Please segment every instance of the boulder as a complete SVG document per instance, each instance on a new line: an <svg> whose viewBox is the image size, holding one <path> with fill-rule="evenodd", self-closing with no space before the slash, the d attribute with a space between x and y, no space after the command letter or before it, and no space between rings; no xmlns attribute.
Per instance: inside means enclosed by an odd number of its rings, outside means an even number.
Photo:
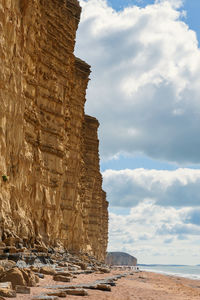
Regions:
<svg viewBox="0 0 200 300"><path fill-rule="evenodd" d="M26 285L30 287L35 286L36 286L37 283L39 283L39 277L33 272L29 269L21 269L21 271L26 282Z"/></svg>
<svg viewBox="0 0 200 300"><path fill-rule="evenodd" d="M38 276L34 274L31 270L27 269L20 269L16 267L4 272L0 275L0 280L1 282L5 282L8 281L12 283L13 288L15 288L17 285L22 286L36 286L36 285L39 281L39 280Z"/></svg>
<svg viewBox="0 0 200 300"><path fill-rule="evenodd" d="M25 286L26 284L26 282L21 271L16 267L14 268L4 272L0 277L0 281L3 282L7 282L7 281L11 282L13 287L15 288L16 284L17 285Z"/></svg>
<svg viewBox="0 0 200 300"><path fill-rule="evenodd" d="M46 275L55 275L56 271L51 267L45 266L39 269L41 270L39 272Z"/></svg>
<svg viewBox="0 0 200 300"><path fill-rule="evenodd" d="M0 260L0 266L1 266L6 270L8 270L16 266L16 263L14 261L5 259L6 260Z"/></svg>
<svg viewBox="0 0 200 300"><path fill-rule="evenodd" d="M16 297L16 292L12 290L12 283L10 282L2 282L4 283L0 283L0 296L12 298L10 297ZM0 299L1 300L1 297Z"/></svg>

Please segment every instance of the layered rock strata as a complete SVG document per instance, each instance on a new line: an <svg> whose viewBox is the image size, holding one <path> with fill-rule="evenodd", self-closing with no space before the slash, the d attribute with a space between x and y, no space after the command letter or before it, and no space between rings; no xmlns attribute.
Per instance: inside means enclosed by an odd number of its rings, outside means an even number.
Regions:
<svg viewBox="0 0 200 300"><path fill-rule="evenodd" d="M36 0L32 1L26 0L13 1L9 0L0 0L0 60L1 64L0 77L0 206L0 237L1 241L12 240L12 246L16 246L16 243L34 247L35 245L60 246L72 251L88 252L94 255L99 259L104 259L107 243L108 205L102 187L102 179L99 169L98 142L97 133L98 124L97 120L84 114L85 98L90 68L87 64L74 56L75 37L81 10L77 0Z"/></svg>

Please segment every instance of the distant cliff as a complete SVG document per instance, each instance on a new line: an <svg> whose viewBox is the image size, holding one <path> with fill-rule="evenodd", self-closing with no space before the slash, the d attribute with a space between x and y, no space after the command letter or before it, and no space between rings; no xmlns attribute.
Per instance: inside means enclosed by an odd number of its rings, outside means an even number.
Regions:
<svg viewBox="0 0 200 300"><path fill-rule="evenodd" d="M97 131L99 124L97 120L84 114L85 97L90 71L90 66L74 56L75 37L81 11L78 1L74 0L34 0L0 1L0 22L1 34L0 57L1 66L0 75L0 204L1 211L0 218L0 241L12 236L25 245L33 248L37 245L56 246L64 246L67 250L87 252L94 255L99 259L103 260L106 254L108 218L107 203L105 193L102 189L102 179L99 169L98 140Z"/></svg>
<svg viewBox="0 0 200 300"><path fill-rule="evenodd" d="M106 263L109 265L118 265L122 266L123 265L132 266L136 266L137 264L137 259L134 257L126 253L120 252L108 252L106 259Z"/></svg>

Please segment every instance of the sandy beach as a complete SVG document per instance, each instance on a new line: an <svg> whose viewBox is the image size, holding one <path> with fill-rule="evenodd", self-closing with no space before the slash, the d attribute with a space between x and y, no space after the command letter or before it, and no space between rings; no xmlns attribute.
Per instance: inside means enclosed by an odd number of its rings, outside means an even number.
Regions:
<svg viewBox="0 0 200 300"><path fill-rule="evenodd" d="M67 297L62 299L77 299L109 300L158 300L200 300L200 280L193 280L177 277L163 275L150 272L139 272L120 279L117 281L116 286L113 286L111 292L92 290L88 290L88 296L75 296L67 295ZM31 295L26 295L18 294L16 298L12 299L23 300L31 300L33 296L35 296L47 291L47 286L52 285L65 285L64 283L53 281L51 276L46 275L44 279L40 279L39 286L31 288ZM80 275L72 280L72 284L88 283L118 274L121 274L126 271L113 271L109 274L102 274L98 273L85 275L86 274Z"/></svg>

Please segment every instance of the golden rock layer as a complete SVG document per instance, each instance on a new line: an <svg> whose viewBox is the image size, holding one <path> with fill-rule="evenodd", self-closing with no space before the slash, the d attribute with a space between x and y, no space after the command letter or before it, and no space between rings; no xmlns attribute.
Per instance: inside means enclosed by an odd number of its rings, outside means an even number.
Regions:
<svg viewBox="0 0 200 300"><path fill-rule="evenodd" d="M107 203L105 194L102 190L102 179L99 169L98 143L97 130L99 125L97 120L84 114L85 98L90 68L87 64L74 56L75 37L81 11L78 1L74 0L0 0L0 141L0 206L1 210L0 219L0 238L3 240L10 236L18 237L31 246L37 243L54 246L62 245L69 250L87 252L94 255L99 259L104 259L107 245L107 230L108 222Z"/></svg>

